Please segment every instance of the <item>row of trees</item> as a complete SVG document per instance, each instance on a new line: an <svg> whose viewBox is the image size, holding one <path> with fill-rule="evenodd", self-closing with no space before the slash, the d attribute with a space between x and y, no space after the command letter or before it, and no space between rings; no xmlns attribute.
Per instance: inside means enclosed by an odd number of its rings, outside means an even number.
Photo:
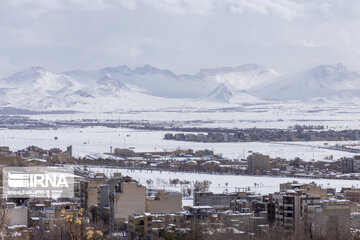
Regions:
<svg viewBox="0 0 360 240"><path fill-rule="evenodd" d="M208 191L212 182L208 180L200 181L196 181L198 180L191 182L186 180L182 181L178 179L169 179L169 181L164 180L166 179L156 178L156 185L154 185L154 180L150 179L146 179L146 183L149 188L156 187L164 187L164 188L169 186L172 187L172 186L177 187L177 185L180 185L182 194L186 196L191 196L193 192L203 192ZM227 185L229 183L226 183L226 187Z"/></svg>

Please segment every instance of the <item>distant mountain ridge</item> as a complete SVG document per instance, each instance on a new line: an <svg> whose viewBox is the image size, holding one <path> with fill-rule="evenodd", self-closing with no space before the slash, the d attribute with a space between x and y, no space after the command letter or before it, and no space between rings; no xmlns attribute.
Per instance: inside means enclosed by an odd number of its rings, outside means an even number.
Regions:
<svg viewBox="0 0 360 240"><path fill-rule="evenodd" d="M309 70L288 76L280 78L274 83L265 85L258 88L254 88L249 92L253 95L262 99L273 100L306 100L318 98L323 98L332 99L342 97L351 98L360 96L360 74L347 68L339 63L335 65L320 65L309 69Z"/></svg>
<svg viewBox="0 0 360 240"><path fill-rule="evenodd" d="M244 90L240 90L230 91L228 87L223 83L222 83L218 86L211 92L206 96L206 100L211 101L223 103L241 103L245 102L248 103L255 102L259 102L260 100L255 97L250 95Z"/></svg>
<svg viewBox="0 0 360 240"><path fill-rule="evenodd" d="M272 70L256 64L247 64L239 66L210 69L204 69L192 75L178 75L169 70L156 68L150 65L146 65L132 69L128 66L108 67L99 70L89 71L69 71L56 74L41 67L33 67L4 78L0 79L0 107L8 107L38 111L59 110L92 111L111 111L121 109L137 109L194 108L221 107L225 105L231 105L269 101L308 101L314 99L334 99L340 102L342 98L351 99L360 96L360 74L346 68L343 64L329 65L320 65L299 73L290 75L284 75Z"/></svg>

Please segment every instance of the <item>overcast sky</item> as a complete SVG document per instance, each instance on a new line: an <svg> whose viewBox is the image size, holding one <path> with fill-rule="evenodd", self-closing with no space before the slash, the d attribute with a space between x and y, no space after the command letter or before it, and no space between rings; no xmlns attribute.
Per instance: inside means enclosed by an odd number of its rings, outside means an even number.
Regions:
<svg viewBox="0 0 360 240"><path fill-rule="evenodd" d="M202 68L233 66L249 63L257 63L282 72L290 72L304 69L317 64L332 64L340 62L355 70L360 70L360 0L186 0L0 0L0 77L33 66L42 66L56 72L79 69L85 70L96 69L108 66L127 65L131 67L147 64L172 70L176 73L194 73Z"/></svg>

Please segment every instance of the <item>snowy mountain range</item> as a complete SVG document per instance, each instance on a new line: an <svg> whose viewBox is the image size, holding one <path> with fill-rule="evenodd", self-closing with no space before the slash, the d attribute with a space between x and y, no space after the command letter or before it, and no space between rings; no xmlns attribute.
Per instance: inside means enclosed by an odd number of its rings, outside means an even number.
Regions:
<svg viewBox="0 0 360 240"><path fill-rule="evenodd" d="M320 65L312 68L306 71L289 76L280 77L275 83L268 83L260 87L254 88L251 91L252 94L263 99L274 100L305 100L322 98L327 99L334 99L338 100L345 99L358 98L360 91L360 74L350 70L340 63L335 65Z"/></svg>
<svg viewBox="0 0 360 240"><path fill-rule="evenodd" d="M333 65L321 65L299 73L290 75L285 75L255 64L248 64L235 67L229 67L213 69L204 69L193 75L178 75L168 70L163 70L147 65L133 69L126 66L110 67L94 71L71 71L60 73L55 73L40 67L34 67L7 77L0 79L0 107L10 107L24 109L47 111L52 110L101 111L160 109L209 108L216 108L268 101L306 101L320 99L332 99L337 101L356 98L360 95L360 74L350 70L341 64Z"/></svg>

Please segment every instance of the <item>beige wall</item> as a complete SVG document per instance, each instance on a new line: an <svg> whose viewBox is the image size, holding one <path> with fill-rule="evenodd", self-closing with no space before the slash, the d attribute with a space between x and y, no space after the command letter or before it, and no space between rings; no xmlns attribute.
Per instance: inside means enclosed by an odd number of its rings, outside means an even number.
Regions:
<svg viewBox="0 0 360 240"><path fill-rule="evenodd" d="M83 187L83 196L82 196L85 201L84 203L84 207L88 209L93 205L95 205L96 207L98 200L98 188L99 186L107 183L107 179L105 178L100 178L96 179L91 179L88 181L82 182L81 187L82 189Z"/></svg>
<svg viewBox="0 0 360 240"><path fill-rule="evenodd" d="M311 186L307 188L305 192L311 195L316 195L320 196L320 199L323 200L327 199L327 190L325 189L323 189L319 186Z"/></svg>
<svg viewBox="0 0 360 240"><path fill-rule="evenodd" d="M89 208L93 205L97 206L98 196L98 187L101 185L106 183L106 181L100 181L98 182L89 182L88 184L87 193L88 197L87 204L87 208Z"/></svg>
<svg viewBox="0 0 360 240"><path fill-rule="evenodd" d="M155 199L147 199L146 202L146 212L155 213L169 213L182 211L182 198L181 194L172 195L160 189Z"/></svg>
<svg viewBox="0 0 360 240"><path fill-rule="evenodd" d="M116 220L125 221L128 219L129 215L133 215L135 213L145 213L146 188L143 186L138 186L137 183L132 182L130 183L122 183L122 193L116 193L114 197L114 216Z"/></svg>

